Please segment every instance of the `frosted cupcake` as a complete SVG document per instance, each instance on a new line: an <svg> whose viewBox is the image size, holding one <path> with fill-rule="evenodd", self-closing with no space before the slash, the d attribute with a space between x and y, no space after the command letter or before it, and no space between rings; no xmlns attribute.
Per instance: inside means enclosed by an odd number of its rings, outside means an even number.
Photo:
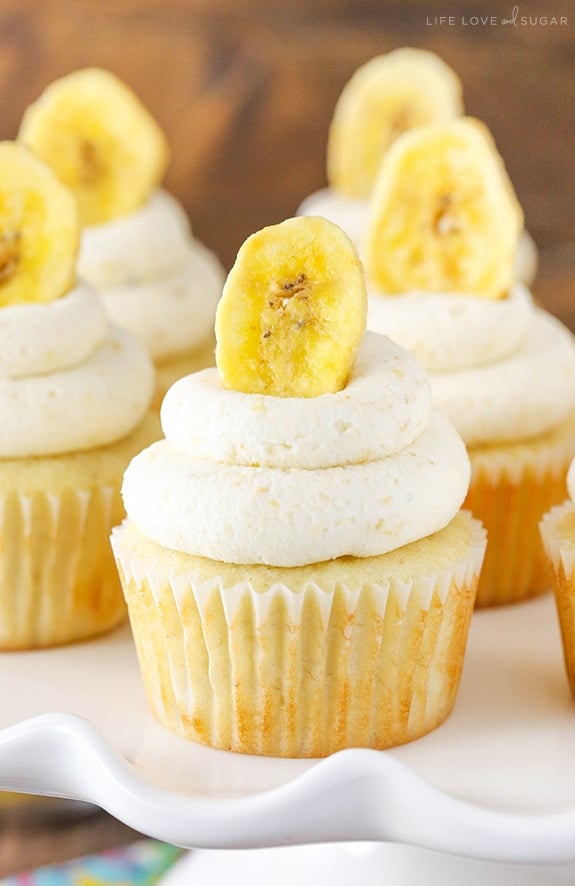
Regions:
<svg viewBox="0 0 575 886"><path fill-rule="evenodd" d="M567 477L568 499L547 513L540 524L540 528L545 552L548 558L553 578L553 585L562 639L566 670L572 693L575 697L575 503L575 461L571 464Z"/></svg>
<svg viewBox="0 0 575 886"><path fill-rule="evenodd" d="M514 602L548 589L549 577L539 537L538 522L545 511L565 498L565 474L575 451L575 342L569 331L550 314L536 307L527 288L514 282L513 260L523 220L500 157L485 127L468 117L446 124L437 124L403 135L385 156L374 191L372 215L366 245L366 270L369 281L368 327L386 334L414 353L429 372L435 404L452 420L468 446L473 474L466 504L486 525L489 541L477 598L478 606Z"/></svg>
<svg viewBox="0 0 575 886"><path fill-rule="evenodd" d="M111 73L98 69L84 69L53 82L24 115L18 139L31 147L77 195L83 228L77 273L99 290L110 319L146 344L157 368L156 405L175 378L213 363L213 321L225 274L217 258L193 237L188 218L177 200L159 187L167 166L168 150L164 134L131 90Z"/></svg>
<svg viewBox="0 0 575 886"><path fill-rule="evenodd" d="M179 735L223 749L274 756L321 756L351 745L384 748L414 739L439 725L450 712L456 696L485 539L481 524L459 509L467 491L469 464L465 448L448 420L433 409L428 381L415 359L384 336L364 334L366 301L363 272L352 243L339 228L322 218L298 218L261 231L247 239L226 282L216 318L217 366L179 380L167 393L160 416L166 438L137 456L126 471L123 492L128 518L112 538L149 701L157 719Z"/></svg>
<svg viewBox="0 0 575 886"><path fill-rule="evenodd" d="M0 444L0 650L41 647L86 638L110 629L127 616L108 540L110 529L123 515L120 488L122 473L132 456L159 436L158 420L147 412L153 389L153 366L142 345L109 323L96 292L86 284L75 282L74 264L80 235L74 196L58 182L50 170L24 146L6 142L0 144Z"/></svg>
<svg viewBox="0 0 575 886"><path fill-rule="evenodd" d="M324 216L344 228L361 252L369 220L370 201L380 164L387 150L402 133L423 125L446 122L463 114L462 86L459 79L453 70L434 53L423 49L401 48L372 59L357 70L345 87L336 105L328 136L327 157L328 187L313 193L302 202L297 214ZM517 278L530 286L537 271L537 250L530 233L523 231L518 243L515 261Z"/></svg>

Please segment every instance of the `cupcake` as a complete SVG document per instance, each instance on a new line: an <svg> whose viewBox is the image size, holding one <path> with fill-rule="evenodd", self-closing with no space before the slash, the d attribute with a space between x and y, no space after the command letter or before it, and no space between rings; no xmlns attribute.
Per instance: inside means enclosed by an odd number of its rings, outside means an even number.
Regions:
<svg viewBox="0 0 575 886"><path fill-rule="evenodd" d="M477 596L478 605L504 604L546 591L550 582L537 525L544 512L565 498L565 475L575 452L575 342L570 332L550 314L535 306L527 287L514 281L514 260L523 217L494 144L485 126L467 117L444 124L436 124L407 133L397 140L384 159L375 187L365 253L369 295L368 328L385 333L415 354L429 372L434 401L455 425L468 447L473 473L466 504L487 528L489 540Z"/></svg>
<svg viewBox="0 0 575 886"><path fill-rule="evenodd" d="M463 114L462 86L459 79L453 70L434 53L423 49L401 48L372 59L357 70L344 88L336 105L329 131L327 151L327 169L328 187L309 195L299 207L298 214L324 216L341 226L361 250L369 220L371 196L381 161L392 143L404 132L423 125L446 122ZM533 282L537 268L537 249L528 231L523 231L518 243L515 261L517 278L529 285Z"/></svg>
<svg viewBox="0 0 575 886"><path fill-rule="evenodd" d="M98 69L82 69L54 82L25 113L18 138L34 150L77 195L83 229L78 260L78 274L98 289L110 319L144 343L156 365L156 406L174 379L213 363L213 317L225 276L217 257L193 237L188 219L179 202L159 186L167 167L168 151L164 134L133 92L111 73Z"/></svg>
<svg viewBox="0 0 575 886"><path fill-rule="evenodd" d="M575 503L575 460L570 466L567 476L567 486L568 496L567 500L553 508L542 518L540 529L544 548L550 567L561 633L566 670L572 693L575 697Z"/></svg>
<svg viewBox="0 0 575 886"><path fill-rule="evenodd" d="M109 530L123 515L120 489L122 474L132 456L159 436L158 419L147 412L153 389L153 367L144 346L109 323L96 292L89 285L75 281L74 269L80 231L75 198L25 146L5 141L0 146L0 401L3 419L0 431L0 650L33 648L79 640L106 631L126 618L126 610L108 542Z"/></svg>
<svg viewBox="0 0 575 886"><path fill-rule="evenodd" d="M246 241L226 282L216 317L216 366L179 380L167 393L160 412L165 439L135 457L124 476L123 493L128 519L112 533L112 543L128 607L145 687L153 713L166 727L182 736L226 750L273 756L318 757L349 746L385 748L412 740L434 729L448 716L456 696L485 539L481 524L459 508L466 494L470 469L465 447L448 420L434 409L426 376L414 358L386 337L364 332L366 309L365 280L354 246L338 227L322 218L296 218L258 232Z"/></svg>

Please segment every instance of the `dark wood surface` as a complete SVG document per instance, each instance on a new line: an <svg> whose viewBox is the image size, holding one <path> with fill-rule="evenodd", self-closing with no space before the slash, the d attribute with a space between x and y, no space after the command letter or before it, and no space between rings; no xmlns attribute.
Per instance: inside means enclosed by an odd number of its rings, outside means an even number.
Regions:
<svg viewBox="0 0 575 886"><path fill-rule="evenodd" d="M100 810L87 814L79 814L70 809L67 804L49 800L49 809L45 808L43 798L23 798L21 805L2 808L2 799L0 794L0 877L35 868L42 865L61 863L107 849L116 848L143 838L140 835Z"/></svg>
<svg viewBox="0 0 575 886"><path fill-rule="evenodd" d="M461 75L467 111L485 120L493 132L525 210L527 225L541 248L541 270L536 292L544 303L575 329L575 102L575 4L570 0L520 2L519 15L567 17L567 25L470 25L470 14L511 17L514 3L495 0L424 0L357 0L162 0L0 0L0 138L14 138L23 110L52 79L81 66L97 65L109 68L131 84L165 128L173 151L166 185L183 201L197 234L230 265L241 242L254 230L292 215L303 196L325 184L325 149L328 126L337 96L354 69L373 56L401 45L421 46L438 52ZM125 842L135 837L128 829L103 814L75 822L55 820L33 827L6 814L0 820L0 875ZM454 24L427 24L445 13L454 16Z"/></svg>

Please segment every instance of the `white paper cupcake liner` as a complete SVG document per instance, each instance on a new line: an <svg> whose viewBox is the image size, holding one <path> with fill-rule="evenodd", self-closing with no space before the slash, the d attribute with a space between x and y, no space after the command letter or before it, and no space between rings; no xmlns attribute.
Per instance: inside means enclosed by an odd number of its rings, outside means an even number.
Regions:
<svg viewBox="0 0 575 886"><path fill-rule="evenodd" d="M11 492L0 498L0 650L33 648L68 642L89 637L109 629L125 618L126 612L108 540L110 528L123 512L118 488L104 486L86 490L65 490L60 495L39 491L26 495Z"/></svg>
<svg viewBox="0 0 575 886"><path fill-rule="evenodd" d="M562 427L542 438L520 444L485 447L470 450L472 478L465 504L484 524L488 533L488 544L475 604L481 607L515 603L548 591L551 586L551 578L539 533L539 522L543 514L563 500L566 494L566 472L575 453L575 422L572 415Z"/></svg>
<svg viewBox="0 0 575 886"><path fill-rule="evenodd" d="M553 587L560 628L567 674L573 695L575 696L575 535L569 539L569 527L563 528L564 521L570 517L575 527L575 505L570 500L554 508L544 516L540 525L541 535L545 552L549 560L553 581Z"/></svg>
<svg viewBox="0 0 575 886"><path fill-rule="evenodd" d="M540 523L540 529L545 551L549 559L554 572L558 573L562 570L565 576L569 576L575 572L575 537L572 545L567 544L565 538L560 531L560 525L567 516L575 513L575 504L568 500L550 510L543 518Z"/></svg>
<svg viewBox="0 0 575 886"><path fill-rule="evenodd" d="M249 581L229 586L216 574L206 579L194 572L185 575L169 566L169 553L161 562L133 551L126 539L126 524L113 530L112 542L129 610L144 681L152 709L160 721L176 733L218 747L242 752L282 756L322 756L344 747L357 746L384 748L414 739L436 727L450 713L458 687L471 612L485 545L485 532L479 523L470 517L471 537L465 556L434 576L415 574L409 581L390 578L380 583L366 580L358 589L346 585L344 560L341 580L328 590L311 580L297 592L277 581L264 592L256 591ZM219 566L213 561L205 561L212 573Z"/></svg>

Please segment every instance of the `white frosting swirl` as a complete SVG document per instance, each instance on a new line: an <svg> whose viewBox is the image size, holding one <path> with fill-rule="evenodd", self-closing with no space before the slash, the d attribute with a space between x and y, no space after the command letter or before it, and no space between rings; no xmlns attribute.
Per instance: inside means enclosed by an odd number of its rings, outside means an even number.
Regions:
<svg viewBox="0 0 575 886"><path fill-rule="evenodd" d="M144 416L151 399L154 382L153 366L144 347L122 331L110 326L104 315L96 292L84 284L52 304L24 304L0 309L0 350L6 344L9 329L18 334L20 340L9 344L17 356L18 374L9 369L0 373L0 410L3 418L0 430L0 457L11 458L54 455L84 450L110 443L128 434ZM58 345L62 345L62 354L52 353Z"/></svg>
<svg viewBox="0 0 575 886"><path fill-rule="evenodd" d="M430 408L427 384L410 356L384 338L368 334L363 342L355 373L343 392L305 400L225 392L207 372L193 382L178 383L168 397L162 417L167 438L133 458L124 478L123 495L128 517L147 536L168 548L232 563L257 563L290 567L348 555L363 557L381 554L437 531L451 520L463 502L469 484L470 468L464 445L448 420ZM378 383L389 408L375 406L372 396ZM356 423L360 412L370 427L366 432ZM399 387L403 380L406 402L402 408ZM346 415L350 422L351 436L346 440ZM216 431L228 439L216 441ZM200 440L208 423L207 440ZM189 391L193 402L183 402Z"/></svg>
<svg viewBox="0 0 575 886"><path fill-rule="evenodd" d="M575 339L561 323L546 312L535 308L532 297L522 284L516 284L508 298L494 301L464 294L415 292L389 296L371 293L368 298L368 328L390 335L403 347L413 351L429 373L434 402L451 420L467 444L473 446L528 438L554 430L575 408Z"/></svg>
<svg viewBox="0 0 575 886"><path fill-rule="evenodd" d="M205 340L213 330L215 310L222 288L222 272L219 263L213 254L197 242L195 248L188 251L182 265L159 279L143 280L136 284L110 287L102 290L100 294L108 315L114 323L126 329L148 347L153 360L157 362L195 347ZM194 295L190 290L190 280L194 280Z"/></svg>
<svg viewBox="0 0 575 886"><path fill-rule="evenodd" d="M508 358L489 364L452 373L435 374L430 377L435 403L452 421L468 445L479 445L494 442L505 442L535 436L552 430L564 421L575 408L575 342L570 332L553 316L542 310L535 310L533 314L527 335L519 348Z"/></svg>
<svg viewBox="0 0 575 886"><path fill-rule="evenodd" d="M151 446L133 460L124 477L123 494L127 513L141 532L168 548L233 563L256 563L279 566L298 566L348 555L363 557L379 555L436 532L452 519L465 497L469 481L467 457L464 446L451 424L435 411L428 427L411 445L390 458L314 471L299 468L281 469L242 466L192 460L165 440Z"/></svg>
<svg viewBox="0 0 575 886"><path fill-rule="evenodd" d="M453 371L501 360L519 348L527 333L532 320L533 304L529 291L521 284L516 284L509 297L495 301L462 294L427 292L409 292L403 295L385 297L375 294L368 297L368 327L401 343L402 347L412 351L430 373Z"/></svg>
<svg viewBox="0 0 575 886"><path fill-rule="evenodd" d="M331 188L324 188L313 193L304 199L297 211L296 215L320 215L330 220L338 225L345 231L361 253L361 250L370 216L370 201L366 199L350 198L339 193ZM524 231L519 240L516 257L516 279L528 286L532 285L537 269L537 247L528 232Z"/></svg>
<svg viewBox="0 0 575 886"><path fill-rule="evenodd" d="M209 459L239 465L257 465L284 468L294 467L314 469L380 459L399 451L419 436L427 426L432 406L431 391L425 373L416 360L389 339L367 332L346 387L337 393L310 398L281 398L255 394L250 396L223 388L217 368L208 369L180 379L165 395L161 412L162 426L166 437L174 447L197 459Z"/></svg>
<svg viewBox="0 0 575 886"><path fill-rule="evenodd" d="M107 332L108 321L100 301L91 287L80 283L64 297L45 303L25 303L6 306L0 309L0 378L15 378L65 369L84 360L98 347Z"/></svg>
<svg viewBox="0 0 575 886"><path fill-rule="evenodd" d="M132 213L101 225L86 228L83 233L78 263L78 273L99 289L107 312L112 321L125 328L146 345L153 357L158 362L196 348L211 334L216 305L222 290L225 274L217 258L193 237L187 216L178 201L164 190L157 190L145 205Z"/></svg>
<svg viewBox="0 0 575 886"><path fill-rule="evenodd" d="M102 224L85 228L82 234L77 266L78 274L99 289L137 282L149 278L157 278L178 268L185 260L190 249L191 228L188 218L178 200L161 188L153 193L148 202L133 212Z"/></svg>

